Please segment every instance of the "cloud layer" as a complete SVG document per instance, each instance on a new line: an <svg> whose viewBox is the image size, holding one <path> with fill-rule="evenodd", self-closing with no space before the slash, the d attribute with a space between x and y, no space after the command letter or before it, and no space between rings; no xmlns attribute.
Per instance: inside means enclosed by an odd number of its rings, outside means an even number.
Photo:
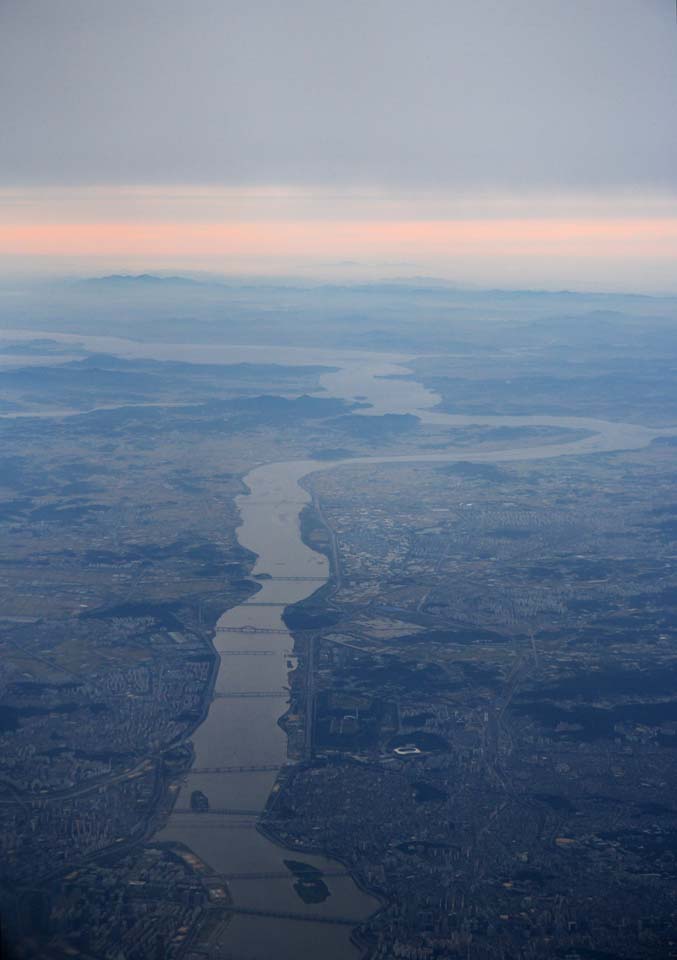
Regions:
<svg viewBox="0 0 677 960"><path fill-rule="evenodd" d="M0 6L0 86L5 137L0 175L2 184L165 183L244 185L279 183L342 187L359 185L463 190L544 188L671 187L677 182L677 125L674 120L677 79L677 28L670 0L420 0L195 0L116 0L115 4L82 0L4 0Z"/></svg>

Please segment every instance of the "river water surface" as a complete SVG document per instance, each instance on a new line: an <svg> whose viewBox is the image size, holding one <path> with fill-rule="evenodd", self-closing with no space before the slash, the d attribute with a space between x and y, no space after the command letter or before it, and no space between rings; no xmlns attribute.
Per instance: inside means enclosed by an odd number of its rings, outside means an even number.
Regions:
<svg viewBox="0 0 677 960"><path fill-rule="evenodd" d="M297 960L311 956L330 960L356 960L360 950L350 941L351 925L326 923L332 918L363 920L379 907L376 900L359 889L339 864L319 856L297 855L278 846L256 831L256 821L265 807L280 769L286 762L286 737L277 722L288 706L288 672L294 664L292 638L281 619L285 607L311 595L329 579L328 559L303 544L300 534L300 513L311 497L298 483L308 474L347 463L356 466L390 462L505 461L643 448L660 435L677 435L677 429L655 430L636 425L585 418L540 416L516 417L450 415L433 410L440 398L414 380L393 379L407 374L406 357L278 348L149 344L115 339L61 335L62 340L118 355L217 363L255 362L261 357L272 363L324 364L339 368L322 376L323 395L370 403L360 414L410 413L436 426L553 426L588 430L590 435L568 443L544 444L491 452L483 449L353 459L348 461L290 461L257 466L243 479L249 492L237 498L242 523L236 532L240 544L258 556L252 576L260 576L261 589L253 598L226 612L219 620L214 644L221 657L214 698L205 719L194 735L194 763L178 794L172 814L157 839L183 843L226 881L235 907L270 911L278 916L235 914L211 955L244 960ZM284 859L301 860L323 870L330 895L322 903L304 903L294 888L295 878L285 866ZM191 794L198 789L208 797L210 813L194 813L191 808ZM303 915L298 920L278 914Z"/></svg>
<svg viewBox="0 0 677 960"><path fill-rule="evenodd" d="M414 413L426 422L455 426L468 424L557 426L590 430L592 435L576 441L488 452L461 452L362 458L330 463L309 460L272 463L255 468L243 479L250 493L237 498L242 523L236 534L241 545L258 555L253 576L264 575L261 590L248 601L221 616L215 641L222 660L208 717L194 736L195 762L161 838L183 842L220 874L240 876L227 881L236 906L318 916L318 920L334 917L363 919L378 907L377 901L357 888L348 876L328 876L325 881L331 895L321 904L306 904L298 897L283 859L296 857L332 874L341 866L321 857L300 855L283 850L255 830L256 816L265 806L279 769L286 761L286 737L276 722L287 707L287 682L293 641L282 620L283 607L308 597L328 580L328 560L301 542L299 514L311 498L298 482L310 473L347 463L365 466L385 462L475 460L480 461L519 460L644 447L663 431L585 418L455 416L430 410L440 399L417 382L389 378L407 371L388 359L363 362L350 360L338 372L323 375L324 395L369 401L365 414ZM323 956L327 960L350 960L360 955L350 938L350 927L296 920L236 915L224 934L224 947L236 958L291 958ZM190 794L197 789L207 794L211 809L224 811L207 815L190 813ZM242 770L237 767L274 768Z"/></svg>

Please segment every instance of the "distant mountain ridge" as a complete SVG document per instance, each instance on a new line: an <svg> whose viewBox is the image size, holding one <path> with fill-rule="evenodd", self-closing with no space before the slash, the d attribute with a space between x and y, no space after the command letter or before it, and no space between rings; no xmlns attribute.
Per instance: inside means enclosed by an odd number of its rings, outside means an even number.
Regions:
<svg viewBox="0 0 677 960"><path fill-rule="evenodd" d="M175 285L198 285L199 282L190 278L179 276L163 276L148 274L132 275L134 274L114 274L100 277L86 278L83 282L90 284L152 284Z"/></svg>
<svg viewBox="0 0 677 960"><path fill-rule="evenodd" d="M114 274L95 277L83 278L80 282L89 286L101 285L123 287L181 286L196 287L221 287L226 289L276 291L320 292L376 294L389 293L438 296L442 294L467 299L479 299L489 296L501 301L542 298L547 301L552 299L583 300L594 302L621 299L636 301L649 301L672 300L674 296L622 292L532 289L486 288L471 285L466 287L445 279L432 277L398 277L368 281L357 281L353 283L317 281L313 282L301 281L297 278L252 278L211 276L196 278L177 275L166 276L145 273L141 274Z"/></svg>

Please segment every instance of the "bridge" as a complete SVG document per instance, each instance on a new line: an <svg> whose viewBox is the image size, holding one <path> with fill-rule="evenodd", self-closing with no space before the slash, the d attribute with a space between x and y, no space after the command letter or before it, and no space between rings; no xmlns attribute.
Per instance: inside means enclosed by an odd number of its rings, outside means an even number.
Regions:
<svg viewBox="0 0 677 960"><path fill-rule="evenodd" d="M251 650L233 650L219 651L219 655L222 657L227 656L267 656L280 655L280 651L268 650L257 650L253 649Z"/></svg>
<svg viewBox="0 0 677 960"><path fill-rule="evenodd" d="M224 882L242 880L285 880L294 881L305 878L293 875L289 872L269 872L267 873L239 873L219 874L218 879ZM316 877L321 880L324 877L334 877L351 876L347 871L332 870L334 871L322 871L322 874ZM309 879L315 879L315 876L309 876Z"/></svg>
<svg viewBox="0 0 677 960"><path fill-rule="evenodd" d="M237 820L207 820L209 819L201 820L199 818L189 823L182 824L182 828L190 831L199 830L221 831L230 830L254 830L256 827L256 821L252 818Z"/></svg>
<svg viewBox="0 0 677 960"><path fill-rule="evenodd" d="M252 772L271 772L280 770L280 764L270 764L266 765L247 765L231 766L209 767L197 767L190 770L190 774L195 774L199 775L247 773Z"/></svg>
<svg viewBox="0 0 677 960"><path fill-rule="evenodd" d="M289 631L281 628L268 628L254 627L250 625L244 625L240 627L236 626L230 627L216 627L216 634L232 633L257 635L258 634L272 634L288 636Z"/></svg>
<svg viewBox="0 0 677 960"><path fill-rule="evenodd" d="M299 576L295 577L275 576L265 577L265 581L260 581L263 583L271 581L304 582L319 582L323 583L327 582L327 577Z"/></svg>
<svg viewBox="0 0 677 960"><path fill-rule="evenodd" d="M194 810L187 808L173 809L172 816L180 815L201 817L210 816L234 816L259 817L262 811L254 809L222 808L209 808L208 810L202 811Z"/></svg>
<svg viewBox="0 0 677 960"><path fill-rule="evenodd" d="M289 699L289 691L246 691L242 692L234 691L227 691L225 692L215 692L212 699L228 699L251 698L280 698Z"/></svg>
<svg viewBox="0 0 677 960"><path fill-rule="evenodd" d="M241 606L254 607L281 607L283 608L289 605L288 602L273 602L255 601L245 601Z"/></svg>
<svg viewBox="0 0 677 960"><path fill-rule="evenodd" d="M248 916L255 916L298 921L316 923L321 923L354 927L363 922L362 920L350 918L342 916L325 916L321 915L276 911L272 911L261 909L241 907L230 905L225 908L228 912Z"/></svg>

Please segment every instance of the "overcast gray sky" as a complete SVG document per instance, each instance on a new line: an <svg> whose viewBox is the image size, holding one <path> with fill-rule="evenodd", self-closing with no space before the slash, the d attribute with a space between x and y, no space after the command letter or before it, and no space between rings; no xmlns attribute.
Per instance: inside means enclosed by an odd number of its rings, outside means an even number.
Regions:
<svg viewBox="0 0 677 960"><path fill-rule="evenodd" d="M385 185L473 189L478 185L502 188L627 186L663 188L677 184L677 25L672 0L285 0L0 0L0 83L3 131L0 176L2 184L163 183Z"/></svg>
<svg viewBox="0 0 677 960"><path fill-rule="evenodd" d="M478 283L677 290L677 25L674 0L209 0L0 0L0 270L113 271L160 269L369 277L421 273Z"/></svg>

